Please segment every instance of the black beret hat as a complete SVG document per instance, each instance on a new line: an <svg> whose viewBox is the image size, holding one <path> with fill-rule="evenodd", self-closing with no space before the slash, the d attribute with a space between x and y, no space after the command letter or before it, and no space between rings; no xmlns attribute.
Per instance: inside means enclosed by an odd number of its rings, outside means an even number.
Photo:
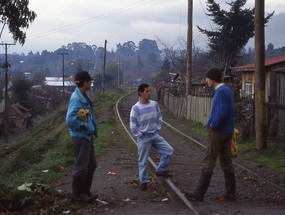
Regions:
<svg viewBox="0 0 285 215"><path fill-rule="evenodd" d="M78 72L75 76L75 78L76 84L80 84L80 83L82 84L86 81L92 80L92 79L87 71L80 71L82 72Z"/></svg>
<svg viewBox="0 0 285 215"><path fill-rule="evenodd" d="M214 67L215 68L211 68L207 71L206 76L208 78L219 83L222 83L222 69Z"/></svg>

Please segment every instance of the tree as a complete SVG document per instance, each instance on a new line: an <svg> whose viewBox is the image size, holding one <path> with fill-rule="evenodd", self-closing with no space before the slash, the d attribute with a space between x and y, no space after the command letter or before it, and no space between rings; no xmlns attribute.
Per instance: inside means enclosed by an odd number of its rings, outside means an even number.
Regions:
<svg viewBox="0 0 285 215"><path fill-rule="evenodd" d="M29 1L30 0L2 0L0 3L0 18L3 25L1 30L0 37L1 39L2 32L6 24L7 24L9 30L12 34L15 41L19 41L20 45L24 45L26 37L26 34L23 29L27 29L29 27L29 23L33 22L37 15L34 11L30 11L28 7Z"/></svg>
<svg viewBox="0 0 285 215"><path fill-rule="evenodd" d="M158 48L157 44L155 40L143 39L143 40L139 42L138 50L138 54L143 61L148 59L149 54L153 53L156 57L156 61L158 59L159 61L160 57L160 52Z"/></svg>
<svg viewBox="0 0 285 215"><path fill-rule="evenodd" d="M250 9L249 8L243 9L244 5L246 4L247 0L234 0L227 4L230 6L230 10L228 12L221 9L219 4L214 1L216 0L207 0L207 11L209 12L208 16L212 17L212 21L218 26L217 30L210 31L205 29L203 29L198 26L199 31L206 35L208 37L209 43L210 53L211 57L217 60L219 64L218 66L225 68L235 65L235 60L250 38L254 37L254 8ZM273 16L274 11L265 18L265 25L269 20Z"/></svg>
<svg viewBox="0 0 285 215"><path fill-rule="evenodd" d="M164 71L168 71L169 73L171 66L170 62L168 58L165 58L161 67L161 70Z"/></svg>
<svg viewBox="0 0 285 215"><path fill-rule="evenodd" d="M32 78L32 81L33 85L43 85L45 81L45 76L44 72L40 71L35 73L34 74Z"/></svg>
<svg viewBox="0 0 285 215"><path fill-rule="evenodd" d="M113 63L114 64L111 64L107 65L105 75L105 83L107 87L114 86L116 86L118 82L118 65ZM120 79L122 78L121 76Z"/></svg>
<svg viewBox="0 0 285 215"><path fill-rule="evenodd" d="M116 45L117 47L117 52L128 58L135 56L136 47L134 42L133 41L129 41L125 43L124 42L122 46L120 43Z"/></svg>
<svg viewBox="0 0 285 215"><path fill-rule="evenodd" d="M274 50L274 45L271 43L269 43L266 50L266 57L267 59L271 58L271 56Z"/></svg>
<svg viewBox="0 0 285 215"><path fill-rule="evenodd" d="M12 79L12 89L11 87L14 102L19 102L27 107L28 106L30 106L27 104L29 100L29 95L30 89L32 85L33 84L22 75L19 75Z"/></svg>
<svg viewBox="0 0 285 215"><path fill-rule="evenodd" d="M170 60L171 66L175 70L182 76L185 76L186 74L186 62L187 58L186 41L181 38L173 45L169 45L162 41L158 39L160 44L163 46L163 50L165 55L166 55L166 58Z"/></svg>

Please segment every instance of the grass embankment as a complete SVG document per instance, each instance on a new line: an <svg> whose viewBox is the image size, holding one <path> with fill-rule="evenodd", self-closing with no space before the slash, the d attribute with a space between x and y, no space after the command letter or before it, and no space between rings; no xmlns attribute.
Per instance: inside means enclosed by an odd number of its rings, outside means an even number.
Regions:
<svg viewBox="0 0 285 215"><path fill-rule="evenodd" d="M270 140L267 144L267 148L266 149L258 150L256 149L256 145L255 141L248 141L250 140L245 141L241 139L238 139L237 141L239 149L239 153L243 158L260 164L272 170L278 175L285 179L285 152L283 148L282 150L282 144L280 140L274 139Z"/></svg>
<svg viewBox="0 0 285 215"><path fill-rule="evenodd" d="M12 142L7 144L1 143L0 150L0 202L3 203L0 208L12 207L15 202L21 198L25 198L42 191L47 188L46 184L57 178L70 172L75 161L74 154L74 149L68 129L65 123L65 118L67 109L67 105L54 112L44 117L37 118L32 129L29 131L22 129L19 135L25 131L30 133L18 141ZM100 156L106 152L111 141L112 136L110 134L116 126L114 119L109 118L106 112L110 115L114 114L113 110L115 103L122 95L126 94L126 90L119 89L104 94L98 93L91 95L93 102L95 115L97 120L98 132L98 137L95 141L95 146L96 156ZM22 184L24 191L19 191L17 188Z"/></svg>

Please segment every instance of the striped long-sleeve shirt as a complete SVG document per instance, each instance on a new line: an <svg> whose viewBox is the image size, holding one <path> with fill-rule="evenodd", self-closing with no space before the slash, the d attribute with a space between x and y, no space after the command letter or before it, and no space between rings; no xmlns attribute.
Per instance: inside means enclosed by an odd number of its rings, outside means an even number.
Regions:
<svg viewBox="0 0 285 215"><path fill-rule="evenodd" d="M157 132L155 131L160 131L162 123L162 117L160 109L158 103L154 101L150 100L147 104L143 104L139 101L132 107L130 115L130 129L133 135L137 137L142 137L144 133L145 134L149 134Z"/></svg>

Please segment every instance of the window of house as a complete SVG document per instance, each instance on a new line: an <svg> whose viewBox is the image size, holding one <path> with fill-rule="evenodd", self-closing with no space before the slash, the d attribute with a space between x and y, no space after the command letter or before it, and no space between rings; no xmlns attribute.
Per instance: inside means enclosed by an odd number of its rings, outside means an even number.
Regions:
<svg viewBox="0 0 285 215"><path fill-rule="evenodd" d="M252 96L252 83L250 82L245 82L245 97L250 96Z"/></svg>

